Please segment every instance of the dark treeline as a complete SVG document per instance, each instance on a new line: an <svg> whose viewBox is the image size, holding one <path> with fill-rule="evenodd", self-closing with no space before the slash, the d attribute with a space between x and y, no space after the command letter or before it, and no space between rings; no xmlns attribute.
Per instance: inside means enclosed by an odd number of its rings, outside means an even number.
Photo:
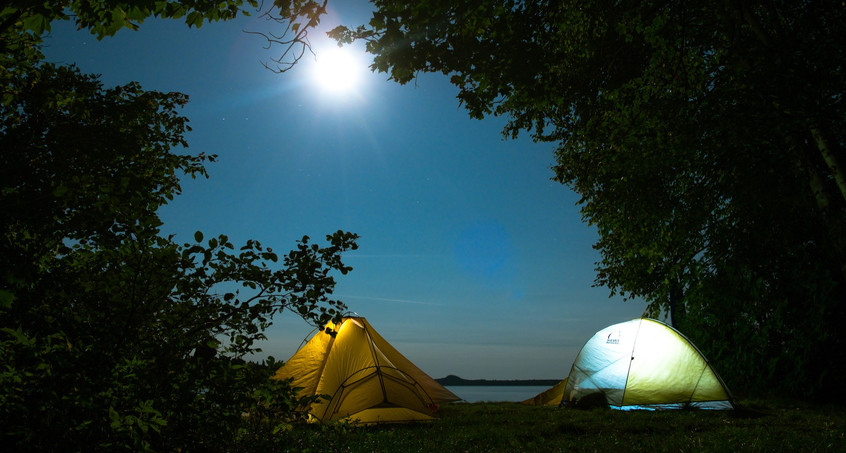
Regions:
<svg viewBox="0 0 846 453"><path fill-rule="evenodd" d="M551 379L532 379L510 380L498 380L476 379L465 379L455 375L449 375L445 377L435 379L439 384L446 386L551 386L556 384L561 380Z"/></svg>

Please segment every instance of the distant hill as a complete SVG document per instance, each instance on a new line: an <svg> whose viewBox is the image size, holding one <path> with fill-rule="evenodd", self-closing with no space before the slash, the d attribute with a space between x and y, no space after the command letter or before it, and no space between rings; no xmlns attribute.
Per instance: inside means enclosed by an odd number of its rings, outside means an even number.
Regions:
<svg viewBox="0 0 846 453"><path fill-rule="evenodd" d="M510 380L464 379L455 375L449 375L445 377L435 379L439 384L446 386L552 386L560 382L560 379L540 379L518 380Z"/></svg>

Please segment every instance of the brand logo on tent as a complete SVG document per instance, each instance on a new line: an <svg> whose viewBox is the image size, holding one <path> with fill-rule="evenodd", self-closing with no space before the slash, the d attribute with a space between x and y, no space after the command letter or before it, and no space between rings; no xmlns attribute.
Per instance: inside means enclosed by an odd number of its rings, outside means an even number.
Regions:
<svg viewBox="0 0 846 453"><path fill-rule="evenodd" d="M606 341L607 344L620 344L620 339L621 333L620 331L616 331L609 334Z"/></svg>

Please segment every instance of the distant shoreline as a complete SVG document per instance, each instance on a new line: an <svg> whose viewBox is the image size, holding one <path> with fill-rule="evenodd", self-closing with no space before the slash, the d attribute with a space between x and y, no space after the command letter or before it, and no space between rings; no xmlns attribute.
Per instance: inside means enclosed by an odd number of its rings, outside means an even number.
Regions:
<svg viewBox="0 0 846 453"><path fill-rule="evenodd" d="M466 379L453 375L449 375L445 377L434 379L440 384L444 386L553 386L562 380L560 379L535 379L513 380L498 380L476 379Z"/></svg>

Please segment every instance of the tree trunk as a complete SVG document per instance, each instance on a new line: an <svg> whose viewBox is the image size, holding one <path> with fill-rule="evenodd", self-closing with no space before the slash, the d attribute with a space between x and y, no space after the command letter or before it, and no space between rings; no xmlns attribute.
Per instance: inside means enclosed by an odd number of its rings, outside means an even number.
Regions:
<svg viewBox="0 0 846 453"><path fill-rule="evenodd" d="M678 329L679 327L679 323L685 318L686 311L683 298L684 296L681 286L677 279L671 279L669 286L669 302L670 320L671 326Z"/></svg>
<svg viewBox="0 0 846 453"><path fill-rule="evenodd" d="M824 160L830 171L839 190L844 202L846 202L846 175L835 151L831 149L825 136L818 125L812 123L810 126L810 132Z"/></svg>
<svg viewBox="0 0 846 453"><path fill-rule="evenodd" d="M808 161L808 159L815 160L810 152L804 163L798 163L799 167L807 174L809 186L820 213L819 226L821 233L832 249L839 268L840 279L846 283L846 237L843 236L842 215L837 213L846 202L846 182L844 178L843 166L839 164L836 153L832 151L820 128L811 124L810 128L814 144L826 163L830 173L839 189L841 199L832 198L836 194L827 185L827 176L820 166Z"/></svg>

